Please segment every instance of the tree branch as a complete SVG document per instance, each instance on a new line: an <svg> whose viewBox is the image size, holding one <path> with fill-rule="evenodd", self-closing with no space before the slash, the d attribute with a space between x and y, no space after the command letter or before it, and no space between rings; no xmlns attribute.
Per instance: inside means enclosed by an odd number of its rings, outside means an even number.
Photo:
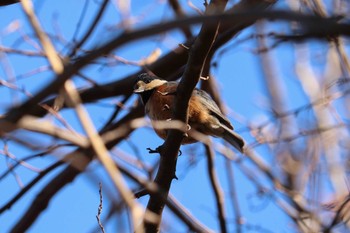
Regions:
<svg viewBox="0 0 350 233"><path fill-rule="evenodd" d="M0 6L4 6L17 3L20 1L18 0L3 0L1 1L0 2Z"/></svg>
<svg viewBox="0 0 350 233"><path fill-rule="evenodd" d="M172 114L172 119L181 121L187 123L187 115L188 103L194 89L200 77L205 60L216 38L219 26L219 20L208 23L204 23L199 34L191 48L186 68L182 79L178 86L174 106L175 106L174 111ZM170 130L164 143L160 148L160 165L155 180L161 190L163 190L167 197L171 184L173 178L177 176L175 174L176 168L176 164L179 148L184 135L182 130ZM151 195L147 207L147 209L161 216L164 208L165 203L163 200L159 200L156 195ZM223 11L226 5L226 1L211 1L206 10L206 15ZM145 226L146 232L159 232L160 228L160 222L157 224L145 221Z"/></svg>
<svg viewBox="0 0 350 233"><path fill-rule="evenodd" d="M179 27L183 24L196 24L200 22L208 23L212 23L218 20L229 21L240 25L260 19L278 20L287 21L297 21L301 22L305 25L304 30L305 37L310 38L328 38L340 35L350 36L350 26L346 23L337 23L333 18L323 18L316 16L302 14L293 12L283 11L272 11L268 12L260 11L250 11L248 12L242 12L235 14L223 13L225 14L215 14L207 16L197 16L183 19L179 19L147 28L129 32L125 32L121 35L97 49L79 59L71 64L67 65L64 72L45 88L32 98L20 106L11 110L7 116L8 120L15 122L25 114L36 114L38 110L34 110L31 106L35 105L50 94L55 93L61 87L63 82L74 75L78 71L100 56L109 52L125 44L135 40Z"/></svg>
<svg viewBox="0 0 350 233"><path fill-rule="evenodd" d="M41 189L27 209L24 214L15 225L11 232L25 232L34 222L38 217L46 208L48 204L52 197L66 185L73 181L88 165L94 157L94 153L91 147L85 150L79 149L63 157L66 158L65 162L70 163L64 170L49 181L46 186ZM143 112L141 107L134 109L126 115L119 121L101 132L102 137L110 131L119 127L124 127L127 122L138 117L142 116ZM116 136L115 139L109 141L106 145L108 149L112 148L114 146L120 142L120 141L134 130L133 128L128 128L124 133ZM74 156L70 155L74 154Z"/></svg>
<svg viewBox="0 0 350 233"><path fill-rule="evenodd" d="M38 194L30 206L13 229L27 229L45 209L52 197L64 186L74 180L74 178L84 170L84 166L77 169L75 166L71 165L64 170L50 181ZM91 102L101 98L104 98L118 95L122 92L129 93L129 95L132 91L133 78L137 74L133 74L124 79L85 91L81 93L82 98L84 102ZM177 73L177 70L184 66L188 56L188 51L181 47L171 52L148 67L151 70L161 77L168 77L172 74ZM69 78L74 72L74 69L78 70L86 65L89 61L93 60L93 57L98 57L98 52L94 51L94 54L85 56L69 65L66 65L64 76L65 79ZM102 135L132 119L143 116L143 109L139 106L128 114L121 120L105 129L101 133ZM226 27L228 28L221 27L220 31L224 32L229 29L232 34L234 30L236 34L243 29L241 21L233 21ZM255 4L262 1L244 0L234 6L243 6L236 9L242 10L245 6L247 11ZM27 105L31 111L29 113L36 115L39 113L40 117L47 112L33 105ZM111 148L118 143L122 138L117 137L108 143L107 148ZM93 158L93 153L87 149L84 153L88 160L83 163L88 162ZM44 89L41 95L41 97L51 93L53 91ZM191 38L187 43L191 45L193 41ZM272 5L271 1L265 0L267 4ZM27 110L24 103L21 109ZM12 109L9 113L17 111L16 109ZM129 127L128 132L130 133L133 129ZM36 103L42 98L37 98ZM57 84L50 84L50 87L55 85ZM60 76L55 80L59 80L61 76ZM232 13L240 13L235 11ZM86 64L82 64L85 60ZM79 67L75 67L77 63ZM127 43L128 41L122 42Z"/></svg>
<svg viewBox="0 0 350 233"><path fill-rule="evenodd" d="M215 154L210 143L206 144L205 143L205 147L207 158L207 167L211 185L214 192L216 203L216 205L218 213L217 213L220 225L221 232L223 233L227 232L226 221L225 219L224 196L217 177L215 170L214 164L214 160Z"/></svg>

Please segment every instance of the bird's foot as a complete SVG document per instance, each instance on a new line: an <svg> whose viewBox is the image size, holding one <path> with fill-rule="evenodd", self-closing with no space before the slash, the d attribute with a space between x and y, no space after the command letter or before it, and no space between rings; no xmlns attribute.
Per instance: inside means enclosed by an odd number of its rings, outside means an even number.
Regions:
<svg viewBox="0 0 350 233"><path fill-rule="evenodd" d="M155 149L149 148L145 148L147 149L149 154L160 154L161 156L161 152L162 146L160 146ZM182 151L180 149L179 152L178 156L181 156L182 155Z"/></svg>
<svg viewBox="0 0 350 233"><path fill-rule="evenodd" d="M147 149L149 154L153 154L157 153L160 154L160 147L155 148L157 149L145 148Z"/></svg>
<svg viewBox="0 0 350 233"><path fill-rule="evenodd" d="M137 199L149 194L149 192L145 189L143 189L139 191L135 193L134 192L134 197L137 198Z"/></svg>

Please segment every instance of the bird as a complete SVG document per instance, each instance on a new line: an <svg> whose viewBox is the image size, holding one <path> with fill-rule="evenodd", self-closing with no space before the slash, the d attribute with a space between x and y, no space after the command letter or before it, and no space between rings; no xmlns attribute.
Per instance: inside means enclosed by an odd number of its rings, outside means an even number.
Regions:
<svg viewBox="0 0 350 233"><path fill-rule="evenodd" d="M233 130L233 126L220 110L218 106L208 93L202 90L195 88L193 91L189 101L188 110L188 120L189 130L193 129L207 135L222 138L230 144L240 152L244 153L245 142L243 138L235 132ZM145 108L145 112L149 117L156 133L159 137L165 140L167 135L167 129L160 129L159 127L155 127L156 121L166 121L171 119L172 111L174 107L174 99L175 101L177 87L179 83L176 81L168 81L147 73L143 73L137 76L133 91L133 92L141 96L141 100ZM197 142L193 137L188 136L183 139L182 144L189 144Z"/></svg>

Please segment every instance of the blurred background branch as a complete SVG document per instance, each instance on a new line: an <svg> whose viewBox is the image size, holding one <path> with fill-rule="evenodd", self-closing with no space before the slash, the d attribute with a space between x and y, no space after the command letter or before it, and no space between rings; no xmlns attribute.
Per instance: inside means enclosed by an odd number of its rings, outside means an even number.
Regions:
<svg viewBox="0 0 350 233"><path fill-rule="evenodd" d="M39 231L48 219L54 219L49 213L65 216L68 211L75 215L72 230L87 225L86 231L99 228L95 219L78 222L87 214L94 216L99 202L98 183L103 184L103 212L99 216L106 232L183 232L187 231L210 232L345 232L349 230L349 105L350 82L349 41L350 30L349 17L350 3L340 0L303 0L179 1L175 0L138 3L134 1L77 1L68 8L62 3L50 3L26 0L21 1L0 1L2 19L0 33L0 188L5 191L0 203L0 214L5 220L0 223L0 228L10 232ZM162 145L144 117L144 109L132 92L136 76L143 72L149 72L167 80L181 80L175 118L186 122L186 109L189 96L196 85L207 91L232 121L236 131L246 139L248 146L247 153L242 156L216 138L202 148L201 143L181 147L182 156L177 156L183 133L172 126L160 156L147 154L146 148ZM79 204L79 200L84 200L83 206L91 205L91 212L67 210L72 204ZM63 201L57 201L64 193L75 188L79 190ZM94 187L89 192L82 187L82 177ZM135 191L141 189L139 199L133 199ZM63 232L57 227L52 227L51 232ZM209 182L202 177L209 173ZM147 227L142 227L141 215Z"/></svg>

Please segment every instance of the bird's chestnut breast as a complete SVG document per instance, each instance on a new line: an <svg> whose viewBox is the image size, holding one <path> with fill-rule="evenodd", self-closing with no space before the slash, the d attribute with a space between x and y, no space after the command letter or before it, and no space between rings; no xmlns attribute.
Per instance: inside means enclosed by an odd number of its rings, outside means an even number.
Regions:
<svg viewBox="0 0 350 233"><path fill-rule="evenodd" d="M155 89L152 95L147 103L145 107L146 112L152 120L160 121L164 120L168 120L171 118L172 108L174 100L174 93L171 94L168 87L167 89L166 86L162 86Z"/></svg>

